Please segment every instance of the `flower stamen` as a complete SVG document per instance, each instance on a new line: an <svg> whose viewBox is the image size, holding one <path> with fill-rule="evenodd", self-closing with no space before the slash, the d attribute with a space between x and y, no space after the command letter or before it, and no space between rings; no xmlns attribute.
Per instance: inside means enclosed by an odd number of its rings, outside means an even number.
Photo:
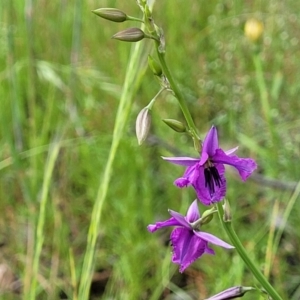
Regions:
<svg viewBox="0 0 300 300"><path fill-rule="evenodd" d="M209 190L211 197L215 192L215 187L216 185L219 189L221 186L222 180L217 169L214 165L211 165L207 167L206 166L204 170L205 186Z"/></svg>

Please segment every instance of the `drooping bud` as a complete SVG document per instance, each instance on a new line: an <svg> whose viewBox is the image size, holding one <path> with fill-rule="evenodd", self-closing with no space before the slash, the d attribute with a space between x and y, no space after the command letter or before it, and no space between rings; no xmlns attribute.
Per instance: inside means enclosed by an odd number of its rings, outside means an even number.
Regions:
<svg viewBox="0 0 300 300"><path fill-rule="evenodd" d="M163 122L166 124L175 131L181 133L186 132L186 128L184 124L182 122L172 119L163 119Z"/></svg>
<svg viewBox="0 0 300 300"><path fill-rule="evenodd" d="M137 28L129 28L119 32L112 36L113 39L116 39L121 41L132 42L136 42L140 41L146 37L144 32L141 29Z"/></svg>
<svg viewBox="0 0 300 300"><path fill-rule="evenodd" d="M124 12L114 8L102 8L91 11L93 12L93 13L102 18L115 22L123 22L127 20L128 19L126 14Z"/></svg>
<svg viewBox="0 0 300 300"><path fill-rule="evenodd" d="M151 55L149 55L148 58L148 65L153 73L153 74L157 76L161 76L162 74L162 69L159 63L154 59L153 59Z"/></svg>
<svg viewBox="0 0 300 300"><path fill-rule="evenodd" d="M250 41L255 42L261 37L264 29L263 23L257 19L251 18L252 19L248 19L245 24L244 31L245 35Z"/></svg>
<svg viewBox="0 0 300 300"><path fill-rule="evenodd" d="M237 287L232 287L221 292L209 298L205 299L206 300L227 300L237 298L244 296L246 292L253 290L257 290L255 288L251 287L235 286Z"/></svg>
<svg viewBox="0 0 300 300"><path fill-rule="evenodd" d="M146 107L142 109L138 115L136 121L136 135L138 140L138 144L141 145L146 139L148 135L150 129L151 123L151 110L147 107Z"/></svg>

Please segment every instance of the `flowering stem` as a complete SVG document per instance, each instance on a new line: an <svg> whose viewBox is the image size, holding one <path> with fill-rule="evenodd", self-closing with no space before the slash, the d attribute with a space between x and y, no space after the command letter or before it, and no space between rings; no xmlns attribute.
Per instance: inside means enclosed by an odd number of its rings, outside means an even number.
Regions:
<svg viewBox="0 0 300 300"><path fill-rule="evenodd" d="M273 287L254 263L249 257L246 251L234 230L231 222L226 222L223 220L224 210L220 201L217 205L218 212L220 220L225 230L231 241L231 242L236 249L242 259L247 266L255 277L260 283L262 286L271 297L274 300L282 300L282 299Z"/></svg>
<svg viewBox="0 0 300 300"><path fill-rule="evenodd" d="M181 109L192 135L194 139L200 140L200 139L197 133L197 130L184 98L183 94L182 93L174 79L166 63L164 53L159 50L160 43L156 43L156 47L157 53L161 66L162 70L164 74L168 80L171 87L179 103Z"/></svg>

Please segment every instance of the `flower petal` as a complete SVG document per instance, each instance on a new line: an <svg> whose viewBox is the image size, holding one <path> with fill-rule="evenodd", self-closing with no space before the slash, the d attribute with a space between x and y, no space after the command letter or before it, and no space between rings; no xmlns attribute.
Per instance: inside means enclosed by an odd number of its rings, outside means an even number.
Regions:
<svg viewBox="0 0 300 300"><path fill-rule="evenodd" d="M205 182L204 169L202 166L199 172L199 176L192 182L191 182L197 194L198 199L205 205L210 205L216 202L220 201L225 197L226 193L226 179L224 175L225 171L225 167L221 164L215 164L215 168L216 168L219 174L221 183L220 182L220 186L216 185L214 181L213 185L214 183L214 192L212 195L210 189L206 186Z"/></svg>
<svg viewBox="0 0 300 300"><path fill-rule="evenodd" d="M195 165L188 167L185 171L184 175L176 180L175 180L174 184L180 188L186 187L186 186L190 185L193 181L195 181L198 176L199 171L199 167L196 163Z"/></svg>
<svg viewBox="0 0 300 300"><path fill-rule="evenodd" d="M237 147L230 149L224 152L228 155L230 155L237 151L239 147L237 145Z"/></svg>
<svg viewBox="0 0 300 300"><path fill-rule="evenodd" d="M180 188L186 187L191 184L189 180L188 179L188 178L181 177L177 179L174 182L175 185Z"/></svg>
<svg viewBox="0 0 300 300"><path fill-rule="evenodd" d="M194 234L201 238L202 239L213 244L229 249L233 249L234 247L231 245L227 243L213 235L205 232L195 231L194 230Z"/></svg>
<svg viewBox="0 0 300 300"><path fill-rule="evenodd" d="M192 223L196 221L200 218L200 215L197 202L197 198L196 200L194 200L192 204L191 204L189 208L186 216L186 220L190 223Z"/></svg>
<svg viewBox="0 0 300 300"><path fill-rule="evenodd" d="M243 181L245 181L252 173L257 167L257 166L256 162L252 159L248 158L239 158L238 156L234 155L227 155L223 150L219 149L217 149L215 154L212 158L212 161L218 163L230 165L236 168L238 171Z"/></svg>
<svg viewBox="0 0 300 300"><path fill-rule="evenodd" d="M155 224L151 224L147 226L148 231L152 233L164 227L175 226L181 226L181 222L180 224L175 218L171 217L170 219L164 221L156 222Z"/></svg>
<svg viewBox="0 0 300 300"><path fill-rule="evenodd" d="M219 148L218 143L218 137L217 130L215 126L214 127L213 125L207 134L203 143L203 152L208 154L210 157L214 155L216 150L217 149Z"/></svg>
<svg viewBox="0 0 300 300"><path fill-rule="evenodd" d="M215 255L215 251L207 245L209 244L207 243L206 242L205 253L213 255Z"/></svg>
<svg viewBox="0 0 300 300"><path fill-rule="evenodd" d="M190 225L184 216L177 212L172 210L169 210L169 212L174 219L176 219L176 220L178 224L175 226L180 226L180 225L185 227L186 228L191 230L191 226Z"/></svg>
<svg viewBox="0 0 300 300"><path fill-rule="evenodd" d="M161 157L165 160L174 164L185 166L192 166L198 162L200 161L200 160L196 158L184 157Z"/></svg>
<svg viewBox="0 0 300 300"><path fill-rule="evenodd" d="M173 253L172 262L180 265L179 271L182 273L187 267L197 259L204 254L206 247L205 249L207 243L203 240L194 235L193 232L183 228L177 228L173 230L171 235L171 239L173 247Z"/></svg>

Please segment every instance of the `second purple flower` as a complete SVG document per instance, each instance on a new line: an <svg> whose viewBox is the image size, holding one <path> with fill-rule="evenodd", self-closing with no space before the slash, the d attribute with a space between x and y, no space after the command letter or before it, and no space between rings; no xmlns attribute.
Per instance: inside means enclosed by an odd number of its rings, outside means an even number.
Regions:
<svg viewBox="0 0 300 300"><path fill-rule="evenodd" d="M213 235L206 232L200 231L197 228L198 226L194 224L201 219L197 204L197 199L190 205L186 217L177 212L170 210L169 211L171 218L167 220L148 225L148 230L152 233L162 228L172 226L177 227L172 232L170 238L173 248L172 262L180 265L180 272L182 272L192 263L204 254L215 254L214 250L209 247L208 243L214 244L229 249L235 248L233 246L225 242Z"/></svg>
<svg viewBox="0 0 300 300"><path fill-rule="evenodd" d="M257 167L256 163L253 159L247 158L241 158L232 154L238 149L236 148L226 151L219 148L217 130L215 126L212 126L205 138L203 143L201 156L200 158L180 157L163 157L163 159L175 164L186 166L187 168L183 176L179 178L173 183L180 188L191 185L193 186L199 199L203 204L208 205L221 201L226 196L226 180L224 175L225 171L224 164L230 165L234 167L238 170L239 174L243 181L247 179Z"/></svg>

